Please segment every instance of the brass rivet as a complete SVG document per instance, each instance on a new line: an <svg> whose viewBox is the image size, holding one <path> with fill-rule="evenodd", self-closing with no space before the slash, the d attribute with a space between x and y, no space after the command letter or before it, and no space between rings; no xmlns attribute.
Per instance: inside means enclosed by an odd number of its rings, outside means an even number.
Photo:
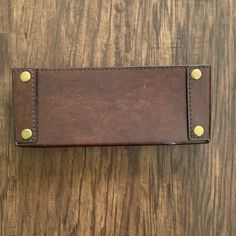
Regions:
<svg viewBox="0 0 236 236"><path fill-rule="evenodd" d="M201 137L204 133L205 132L203 127L201 126L196 126L193 131L196 136Z"/></svg>
<svg viewBox="0 0 236 236"><path fill-rule="evenodd" d="M202 76L202 73L200 69L194 69L191 73L191 77L195 80L199 80Z"/></svg>
<svg viewBox="0 0 236 236"><path fill-rule="evenodd" d="M27 71L25 71L20 74L20 78L22 82L26 82L30 80L31 78L31 74Z"/></svg>
<svg viewBox="0 0 236 236"><path fill-rule="evenodd" d="M28 139L32 137L32 131L29 129L24 129L21 133L22 138L27 140Z"/></svg>

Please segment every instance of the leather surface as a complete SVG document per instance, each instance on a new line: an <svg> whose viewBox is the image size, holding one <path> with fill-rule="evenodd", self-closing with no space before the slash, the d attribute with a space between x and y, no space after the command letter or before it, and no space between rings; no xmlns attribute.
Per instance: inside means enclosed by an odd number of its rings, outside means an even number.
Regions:
<svg viewBox="0 0 236 236"><path fill-rule="evenodd" d="M76 146L99 145L141 145L174 144L207 143L210 139L210 116L211 110L210 66L199 66L146 67L135 67L64 69L32 69L27 68L13 69L13 86L14 108L15 132L16 144L20 146ZM34 136L29 140L23 140L20 135L23 128L31 128ZM196 125L202 125L205 130L204 136L200 138L195 137L192 131ZM202 69L203 77L195 82L190 75L191 71L196 68ZM29 82L23 83L20 79L20 72L28 70L33 76Z"/></svg>

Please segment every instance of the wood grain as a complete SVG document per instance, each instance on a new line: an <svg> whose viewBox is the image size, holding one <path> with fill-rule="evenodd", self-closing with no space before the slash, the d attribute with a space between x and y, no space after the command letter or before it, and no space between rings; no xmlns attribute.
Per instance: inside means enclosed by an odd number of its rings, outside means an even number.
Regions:
<svg viewBox="0 0 236 236"><path fill-rule="evenodd" d="M236 27L236 0L189 0L169 0L165 1L153 0L97 0L93 1L85 0L33 0L0 0L0 166L0 235L6 236L13 235L139 235L215 236L231 236L236 235L236 59ZM144 147L109 147L32 149L28 148L21 149L14 146L13 137L11 82L10 67L50 67L123 66L189 64L208 63L213 65L213 81L212 142L208 145Z"/></svg>

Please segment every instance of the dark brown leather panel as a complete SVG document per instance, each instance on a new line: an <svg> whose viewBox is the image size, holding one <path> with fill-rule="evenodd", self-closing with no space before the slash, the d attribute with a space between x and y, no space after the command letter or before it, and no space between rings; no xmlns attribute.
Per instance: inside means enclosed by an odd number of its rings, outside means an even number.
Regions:
<svg viewBox="0 0 236 236"><path fill-rule="evenodd" d="M191 119L191 125L188 118L189 104L189 70L190 66L171 66L167 67L91 68L77 69L35 69L37 73L37 107L32 107L34 96L26 95L24 106L21 105L22 93L32 94L32 82L26 85L19 82L19 74L23 69L18 69L13 72L14 94L16 137L18 145L25 146L74 146L97 145L138 145L204 143L209 140L209 108L201 109L202 99L199 104L195 97L201 88L202 98L209 99L210 73L207 66L202 67L205 80L201 80L201 85L191 84L192 88L191 101L192 106ZM200 139L196 139L188 134L190 126L202 120L202 124L206 126L206 135ZM31 124L34 129L34 139L26 142L20 139L20 132L26 126ZM22 113L28 106L38 112L34 116L38 119L32 120L32 112ZM208 106L210 101L206 100ZM31 69L24 69L31 72Z"/></svg>

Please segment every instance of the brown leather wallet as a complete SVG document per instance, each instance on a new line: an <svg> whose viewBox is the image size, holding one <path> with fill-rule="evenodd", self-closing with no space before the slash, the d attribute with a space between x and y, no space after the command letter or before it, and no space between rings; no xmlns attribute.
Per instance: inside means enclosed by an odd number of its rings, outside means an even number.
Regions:
<svg viewBox="0 0 236 236"><path fill-rule="evenodd" d="M13 90L15 133L15 143L19 146L78 146L111 145L146 145L169 144L196 144L209 142L210 138L211 102L210 65L193 65L192 66L140 67L89 68L67 69L49 69L27 68L13 69Z"/></svg>

